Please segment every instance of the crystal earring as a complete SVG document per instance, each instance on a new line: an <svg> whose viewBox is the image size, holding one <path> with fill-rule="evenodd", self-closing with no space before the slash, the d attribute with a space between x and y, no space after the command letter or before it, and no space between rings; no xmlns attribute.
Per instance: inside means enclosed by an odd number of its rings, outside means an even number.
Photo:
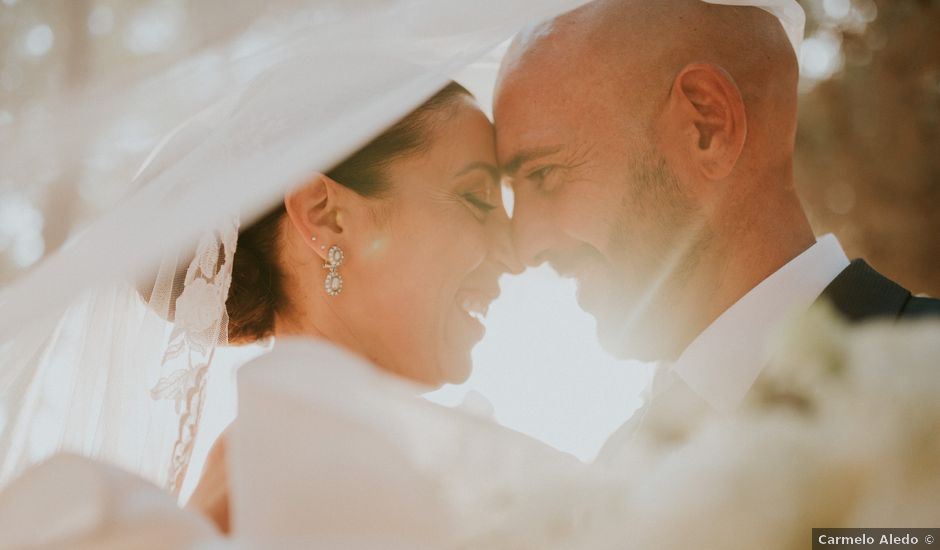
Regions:
<svg viewBox="0 0 940 550"><path fill-rule="evenodd" d="M338 270L339 266L344 262L344 252L338 245L332 245L327 254L327 263L322 267L329 270L324 282L324 288L327 294L332 297L337 296L342 291L343 285L343 279Z"/></svg>

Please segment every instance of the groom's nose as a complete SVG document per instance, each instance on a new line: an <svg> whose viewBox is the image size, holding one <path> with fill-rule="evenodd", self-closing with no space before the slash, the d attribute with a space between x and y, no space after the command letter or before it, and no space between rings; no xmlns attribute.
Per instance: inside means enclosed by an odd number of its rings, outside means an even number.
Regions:
<svg viewBox="0 0 940 550"><path fill-rule="evenodd" d="M513 243L519 260L526 266L536 266L544 262L543 253L550 249L553 230L545 212L542 212L537 199L517 194L513 208L512 227Z"/></svg>
<svg viewBox="0 0 940 550"><path fill-rule="evenodd" d="M520 273L526 268L520 260L515 249L513 242L510 221L504 213L491 224L490 248L489 259L497 264L502 272L515 275Z"/></svg>

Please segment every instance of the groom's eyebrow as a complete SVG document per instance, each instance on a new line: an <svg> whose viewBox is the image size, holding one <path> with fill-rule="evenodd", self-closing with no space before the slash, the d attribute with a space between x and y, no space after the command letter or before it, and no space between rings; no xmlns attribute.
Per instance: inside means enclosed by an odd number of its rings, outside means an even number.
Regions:
<svg viewBox="0 0 940 550"><path fill-rule="evenodd" d="M481 161L475 161L477 162L472 162L465 166L455 174L454 178L457 178L475 170L482 170L488 173L491 177L493 181L498 182L501 180L501 172L497 166Z"/></svg>
<svg viewBox="0 0 940 550"><path fill-rule="evenodd" d="M527 162L545 156L556 153L562 149L562 146L554 146L552 147L542 147L523 151L517 154L505 164L503 169L506 174L510 176L514 176L521 166Z"/></svg>

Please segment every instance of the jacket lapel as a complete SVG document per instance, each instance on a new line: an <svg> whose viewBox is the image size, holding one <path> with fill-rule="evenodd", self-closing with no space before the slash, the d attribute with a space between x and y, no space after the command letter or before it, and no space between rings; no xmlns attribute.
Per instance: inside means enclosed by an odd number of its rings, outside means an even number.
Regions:
<svg viewBox="0 0 940 550"><path fill-rule="evenodd" d="M856 259L827 286L818 300L827 300L842 314L851 321L857 321L879 316L898 317L911 296L908 291L881 275L861 259Z"/></svg>

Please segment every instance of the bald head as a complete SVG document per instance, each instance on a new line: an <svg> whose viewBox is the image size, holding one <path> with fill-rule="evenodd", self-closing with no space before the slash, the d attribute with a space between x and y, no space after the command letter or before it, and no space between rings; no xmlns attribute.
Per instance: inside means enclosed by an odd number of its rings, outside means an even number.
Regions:
<svg viewBox="0 0 940 550"><path fill-rule="evenodd" d="M547 260L578 278L580 304L597 318L601 339L618 354L650 360L676 355L693 336L753 286L808 246L813 236L792 183L792 159L795 135L798 68L792 45L777 18L759 8L715 5L698 0L598 0L519 35L505 56L495 92L494 112L499 160L510 175L516 195L513 217L514 240L521 258L532 266Z"/></svg>
<svg viewBox="0 0 940 550"><path fill-rule="evenodd" d="M505 58L499 76L498 89L520 85L532 91L547 86L565 88L570 98L606 103L629 115L633 123L648 123L648 119L665 100L677 74L691 63L709 63L726 72L740 92L747 115L750 138L769 162L779 162L781 152L792 152L796 115L797 60L791 44L777 18L759 8L716 5L697 0L598 0L518 35Z"/></svg>

